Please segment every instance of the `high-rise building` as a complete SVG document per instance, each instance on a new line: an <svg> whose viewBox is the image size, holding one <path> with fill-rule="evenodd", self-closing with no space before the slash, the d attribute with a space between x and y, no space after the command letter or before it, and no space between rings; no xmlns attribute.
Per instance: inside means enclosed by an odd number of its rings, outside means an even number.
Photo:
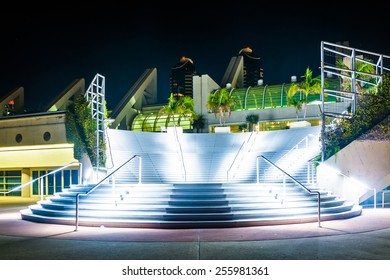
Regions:
<svg viewBox="0 0 390 280"><path fill-rule="evenodd" d="M196 73L195 67L193 61L189 58L183 56L178 63L174 65L171 69L170 78L170 92L174 94L175 97L188 96L193 97L193 82L192 78Z"/></svg>
<svg viewBox="0 0 390 280"><path fill-rule="evenodd" d="M243 57L243 69L244 73L243 74L243 87L256 86L263 81L263 70L261 61L259 56L255 53L253 51L250 47L247 47L240 50L239 55Z"/></svg>
<svg viewBox="0 0 390 280"><path fill-rule="evenodd" d="M260 58L249 46L240 50L238 55L231 58L231 59L223 77L220 85L222 87L245 88L255 86L262 85L264 81L262 64Z"/></svg>

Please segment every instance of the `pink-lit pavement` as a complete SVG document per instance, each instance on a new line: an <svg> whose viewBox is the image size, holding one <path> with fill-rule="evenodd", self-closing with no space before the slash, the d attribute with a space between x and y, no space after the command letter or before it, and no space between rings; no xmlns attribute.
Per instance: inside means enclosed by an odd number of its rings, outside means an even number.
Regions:
<svg viewBox="0 0 390 280"><path fill-rule="evenodd" d="M327 221L322 221L320 227L317 222L297 224L227 228L175 229L112 228L108 227L89 227L79 226L76 231L76 226L38 223L22 220L19 211L28 206L19 204L4 204L0 199L0 259L134 259L288 259L390 259L390 208L368 208L363 210L361 215L353 218Z"/></svg>

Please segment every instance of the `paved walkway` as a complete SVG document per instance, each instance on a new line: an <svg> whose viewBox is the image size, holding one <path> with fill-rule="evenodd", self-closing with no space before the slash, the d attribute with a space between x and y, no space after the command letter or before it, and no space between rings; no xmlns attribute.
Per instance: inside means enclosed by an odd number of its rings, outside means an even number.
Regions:
<svg viewBox="0 0 390 280"><path fill-rule="evenodd" d="M348 219L321 222L321 227L316 223L264 226L239 228L197 229L156 229L79 227L76 232L74 226L38 223L22 220L19 211L27 207L29 201L4 204L0 199L0 259L7 260L319 260L390 260L390 208L364 209L361 216Z"/></svg>

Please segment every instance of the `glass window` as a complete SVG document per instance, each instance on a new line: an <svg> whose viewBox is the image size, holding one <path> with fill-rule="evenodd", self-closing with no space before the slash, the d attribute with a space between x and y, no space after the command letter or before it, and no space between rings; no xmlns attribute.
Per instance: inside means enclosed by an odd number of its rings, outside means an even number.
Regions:
<svg viewBox="0 0 390 280"><path fill-rule="evenodd" d="M63 184L64 188L69 188L71 180L69 179L71 179L70 176L70 170L63 170Z"/></svg>
<svg viewBox="0 0 390 280"><path fill-rule="evenodd" d="M55 192L61 192L62 190L62 172L57 172L54 174L55 178Z"/></svg>
<svg viewBox="0 0 390 280"><path fill-rule="evenodd" d="M11 190L20 186L22 181L21 176L22 173L21 170L2 170L0 174L0 191L5 192L11 191ZM2 196L21 196L21 190L16 190L18 191L13 191L6 194L2 194Z"/></svg>
<svg viewBox="0 0 390 280"><path fill-rule="evenodd" d="M47 190L48 188L47 192L49 195L53 195L54 193L54 174L51 174L47 176ZM48 173L52 172L54 170L48 170Z"/></svg>
<svg viewBox="0 0 390 280"><path fill-rule="evenodd" d="M79 184L79 171L77 170L71 170L72 178L72 184Z"/></svg>
<svg viewBox="0 0 390 280"><path fill-rule="evenodd" d="M39 187L38 182L39 184L38 180L36 181L34 181L32 185L32 191L33 195L39 195ZM37 171L32 171L32 178L33 180L38 178L39 176L39 172Z"/></svg>

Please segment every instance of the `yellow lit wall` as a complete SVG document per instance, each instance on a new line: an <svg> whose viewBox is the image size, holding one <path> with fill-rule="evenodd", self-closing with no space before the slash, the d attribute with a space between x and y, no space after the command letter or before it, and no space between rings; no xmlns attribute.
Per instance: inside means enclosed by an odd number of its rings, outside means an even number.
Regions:
<svg viewBox="0 0 390 280"><path fill-rule="evenodd" d="M63 166L74 161L73 152L73 144L56 144L54 145L24 146L15 148L15 147L0 148L0 169L5 169L16 168L14 169L37 167L57 167Z"/></svg>
<svg viewBox="0 0 390 280"><path fill-rule="evenodd" d="M32 178L32 170L46 170L55 169L77 161L73 155L73 145L66 142L65 116L65 112L52 112L45 113L15 116L0 119L0 170L22 170L21 184L29 183ZM30 187L24 187L22 190L22 197L32 197L31 184Z"/></svg>

